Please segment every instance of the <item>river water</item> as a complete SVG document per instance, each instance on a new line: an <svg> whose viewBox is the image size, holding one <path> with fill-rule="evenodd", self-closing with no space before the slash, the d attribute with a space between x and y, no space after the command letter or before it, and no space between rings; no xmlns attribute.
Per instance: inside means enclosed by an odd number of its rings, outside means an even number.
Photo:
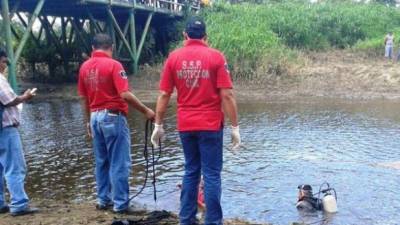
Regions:
<svg viewBox="0 0 400 225"><path fill-rule="evenodd" d="M388 102L371 102L328 100L302 100L265 103L240 104L240 123L243 145L240 151L233 152L229 148L229 129L225 128L225 141L223 180L223 195L222 199L225 218L240 218L257 222L270 222L274 224L288 224L295 221L313 224L346 225L394 225L400 223L400 171L391 168L381 167L380 163L400 161L400 103ZM78 201L95 201L95 184L93 172L93 159L90 141L86 138L80 104L75 101L51 101L25 104L21 132L28 166L27 189L31 197ZM157 204L153 199L151 180L145 190L135 201L146 206L150 209L165 209L177 212L179 208L179 191L177 187L183 173L183 156L175 127L174 107L170 107L166 122L167 140L157 167ZM332 215L319 214L300 215L295 208L298 184L311 184L316 191L324 180L328 182L337 190L339 213ZM133 168L131 180L132 195L140 188L144 180L143 140L145 123L143 117L136 112L128 116L131 128Z"/></svg>

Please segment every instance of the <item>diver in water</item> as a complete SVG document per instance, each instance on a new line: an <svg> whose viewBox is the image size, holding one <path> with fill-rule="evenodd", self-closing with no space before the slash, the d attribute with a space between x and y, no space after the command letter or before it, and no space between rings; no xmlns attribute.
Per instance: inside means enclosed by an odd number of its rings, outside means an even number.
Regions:
<svg viewBox="0 0 400 225"><path fill-rule="evenodd" d="M306 185L299 185L298 187L299 191L298 196L298 201L296 205L296 209L303 211L311 212L319 210L322 210L322 201L317 198L313 197L312 187L310 185L304 184Z"/></svg>

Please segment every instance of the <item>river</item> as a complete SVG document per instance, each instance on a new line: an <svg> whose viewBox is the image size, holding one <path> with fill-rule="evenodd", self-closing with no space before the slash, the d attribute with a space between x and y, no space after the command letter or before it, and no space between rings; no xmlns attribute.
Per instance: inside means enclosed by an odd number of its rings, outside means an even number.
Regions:
<svg viewBox="0 0 400 225"><path fill-rule="evenodd" d="M302 221L315 224L344 225L392 225L399 224L400 218L400 170L379 166L380 163L400 161L400 103L387 101L354 101L305 99L297 101L284 101L264 103L250 103L240 104L240 124L243 146L238 152L229 149L229 129L225 128L225 141L222 200L225 217L277 224L287 224L294 221ZM85 136L85 128L79 103L75 101L41 101L24 105L21 133L28 166L27 189L31 198L38 199L49 198L61 200L72 200L78 202L95 200L95 184L93 172L93 159L90 140ZM150 180L144 192L133 200L138 204L142 204L149 208L165 209L177 212L179 208L179 190L176 186L180 181L183 171L183 156L175 125L174 107L170 107L167 115L166 126L167 138L160 159L156 167L157 175L157 204L153 199L153 191ZM325 215L321 213L302 215L296 210L297 186L301 184L311 184L315 192L324 181L328 182L337 190L339 212L333 215ZM133 112L128 118L131 129L133 168L131 180L131 190L133 195L141 186L145 176L144 170L143 149L145 121L142 115Z"/></svg>

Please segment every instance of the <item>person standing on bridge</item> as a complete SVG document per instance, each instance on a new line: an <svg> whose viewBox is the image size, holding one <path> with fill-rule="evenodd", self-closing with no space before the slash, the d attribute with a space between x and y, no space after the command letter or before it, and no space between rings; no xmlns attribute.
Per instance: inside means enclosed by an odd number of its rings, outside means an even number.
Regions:
<svg viewBox="0 0 400 225"><path fill-rule="evenodd" d="M28 89L23 95L19 96L16 95L9 84L4 74L8 64L8 57L5 51L0 48L0 116L1 120L0 125L0 213L10 212L12 216L17 216L39 212L37 208L33 208L29 206L29 199L24 188L24 183L26 172L26 166L22 146L20 135L18 129L20 122L20 112L16 106L32 98L35 94L35 90ZM5 178L10 195L10 203L8 206L5 202L4 189L4 178Z"/></svg>
<svg viewBox="0 0 400 225"><path fill-rule="evenodd" d="M93 50L91 58L83 63L79 71L78 92L81 97L82 106L86 116L88 135L92 137L95 159L95 173L97 189L97 199L98 203L95 207L100 210L105 210L113 207L113 211L117 213L131 213L132 209L129 206L129 177L131 165L130 148L131 150L130 133L126 117L128 113L128 105L144 114L147 119L154 119L154 111L147 107L133 94L129 90L128 78L122 64L112 58L112 53L113 45L112 40L107 34L96 34L93 39Z"/></svg>
<svg viewBox="0 0 400 225"><path fill-rule="evenodd" d="M205 225L223 225L223 214L220 202L221 196L221 173L223 161L223 129L224 115L222 107L232 123L231 132L233 147L238 148L240 144L240 138L237 114L237 105L232 89L232 83L226 60L222 53L215 49L208 47L206 40L206 27L204 21L198 17L188 19L183 35L185 40L183 47L172 52L166 60L160 82L160 94L157 101L155 127L151 139L153 145L158 146L164 137L163 121L172 92L176 87L177 93L177 124L185 159L185 171L182 184L181 196L180 221L181 225L191 225L196 223L198 188L202 172L204 179L204 193L206 209Z"/></svg>

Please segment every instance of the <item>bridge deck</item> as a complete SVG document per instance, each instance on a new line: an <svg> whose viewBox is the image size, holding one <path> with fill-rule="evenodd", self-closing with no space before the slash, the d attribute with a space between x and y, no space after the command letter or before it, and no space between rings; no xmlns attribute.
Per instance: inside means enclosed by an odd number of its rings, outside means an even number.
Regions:
<svg viewBox="0 0 400 225"><path fill-rule="evenodd" d="M183 10L187 1L179 0L47 0L43 6L41 13L43 15L61 17L72 17L85 19L89 18L87 13L88 9L96 19L102 20L107 18L107 16L104 12L104 6L110 6L116 17L118 17L127 14L131 9L135 9L135 12L139 14L146 14L153 12L157 16L168 16L181 17L183 14ZM20 12L32 13L40 0L8 0L11 12L14 9ZM192 1L189 6L194 10L199 10L199 1Z"/></svg>

